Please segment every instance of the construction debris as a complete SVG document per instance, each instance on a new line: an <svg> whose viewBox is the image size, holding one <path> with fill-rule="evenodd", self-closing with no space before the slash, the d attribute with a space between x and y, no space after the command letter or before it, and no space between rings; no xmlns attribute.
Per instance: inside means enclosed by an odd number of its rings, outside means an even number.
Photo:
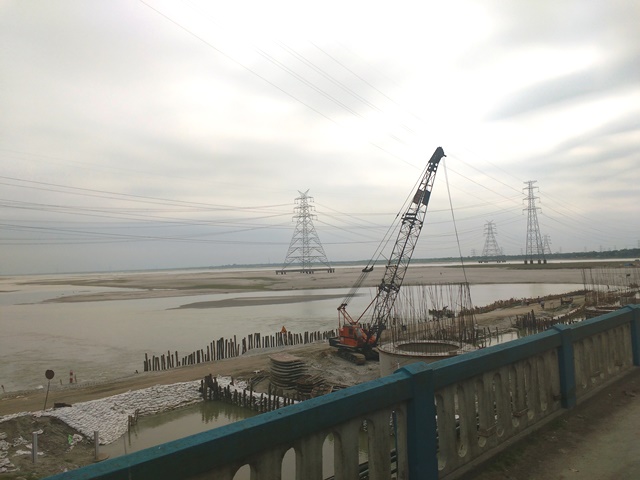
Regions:
<svg viewBox="0 0 640 480"><path fill-rule="evenodd" d="M295 389L297 380L306 373L306 366L301 358L285 353L279 353L270 356L271 363L270 374L270 380L272 384L278 387L286 389Z"/></svg>

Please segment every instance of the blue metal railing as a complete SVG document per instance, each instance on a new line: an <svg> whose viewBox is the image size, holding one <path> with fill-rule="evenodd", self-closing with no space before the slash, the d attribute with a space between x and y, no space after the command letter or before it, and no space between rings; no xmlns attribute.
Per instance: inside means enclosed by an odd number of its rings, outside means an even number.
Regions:
<svg viewBox="0 0 640 480"><path fill-rule="evenodd" d="M392 413L400 419L395 426L398 478L452 478L505 447L506 441L529 433L640 364L640 304L576 324L556 326L545 332L430 364L416 363L402 368L392 375L162 445L51 477L56 480L96 479L229 478L243 465L249 464L256 478L281 478L280 465L283 453L292 447L296 453L297 478L322 479L322 469L312 457L322 455L312 448L310 439L324 438L330 433L342 438L336 451L335 478L349 478L359 459L352 459L347 443L349 428L359 428L362 419L371 422L371 430L382 426ZM389 444L377 440L369 445L370 478L390 478L389 455Z"/></svg>

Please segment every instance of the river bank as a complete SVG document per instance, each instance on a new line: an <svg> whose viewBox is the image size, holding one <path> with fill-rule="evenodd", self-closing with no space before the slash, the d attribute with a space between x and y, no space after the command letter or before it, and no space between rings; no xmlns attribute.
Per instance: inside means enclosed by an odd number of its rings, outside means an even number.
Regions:
<svg viewBox="0 0 640 480"><path fill-rule="evenodd" d="M106 287L114 290L73 294L45 300L49 303L87 302L192 296L213 293L234 293L351 288L362 274L361 267L344 267L335 269L334 273L319 272L313 275L294 273L276 276L275 271L263 270L235 271L230 270L143 272L105 274L49 275L14 277L5 277L0 280L0 290L10 290L10 283L45 286ZM454 266L412 265L407 271L404 281L404 286L440 283L503 284L534 283L547 284L572 283L583 284L582 268L609 266L622 266L622 262L612 263L596 263L531 265L482 265ZM364 280L361 287L375 287L379 282L385 267L378 266Z"/></svg>
<svg viewBox="0 0 640 480"><path fill-rule="evenodd" d="M146 297L179 297L201 295L205 292L248 292L305 290L305 300L318 300L312 291L316 289L351 287L361 272L360 267L337 268L335 275L323 272L313 275L294 273L278 276L274 272L261 270L251 271L220 270L105 274L51 275L0 278L0 292L27 286L58 287L79 287L71 294L44 297L40 304L106 302L126 299ZM61 402L71 403L96 398L92 395L114 395L130 389L146 388L153 385L197 380L210 373L236 377L268 366L268 355L260 359L260 350L230 360L179 368L163 372L148 372L133 374L134 369L106 382L53 386ZM582 265L574 269L574 264L536 266L510 265L489 266L477 265L464 268L448 266L417 265L409 267L405 279L405 285L460 282L466 280L472 284L514 284L531 283L554 284L582 284ZM218 309L230 303L237 307L270 305L276 302L289 303L292 297L288 295L274 297L255 297L245 295L214 302L185 302L184 309ZM42 396L44 388L28 392L7 392L0 395L0 415L41 408L39 400L32 403L30 399ZM541 308L535 304L476 315L479 326L508 326L508 318ZM375 286L379 280L375 273L369 276L364 285ZM100 287L100 291L83 291L82 287ZM328 297L335 299L337 295L318 295L323 299ZM547 311L555 309L552 303L547 305ZM310 346L306 351L312 351L319 346ZM158 337L163 332L155 332ZM603 263L594 263L599 267Z"/></svg>
<svg viewBox="0 0 640 480"><path fill-rule="evenodd" d="M363 366L351 364L340 358L327 343L271 349L224 360L158 372L146 372L102 384L86 386L80 384L49 393L47 412L42 412L46 394L43 390L6 394L0 397L0 463L2 459L2 435L6 440L6 473L0 472L3 478L39 478L94 462L92 432L99 431L102 444L113 442L127 431L128 417L137 411L140 415L149 415L190 405L202 401L199 389L201 379L210 373L217 377L219 385L227 385L233 381L234 388L241 390L246 386L246 381L257 374L269 372L271 355L284 351L303 359L310 374L322 374L346 386L364 382L377 378L379 374L378 365L373 362ZM40 430L39 441L41 456L35 465L31 460L30 452L26 446L31 442L31 432ZM254 391L259 393L268 389L268 380L258 384ZM50 408L54 402L73 406L59 409ZM79 434L73 445L67 444L67 439Z"/></svg>
<svg viewBox="0 0 640 480"><path fill-rule="evenodd" d="M0 382L7 392L47 387L45 370L53 370L56 375L51 384L52 389L67 387L72 372L75 383L103 383L144 370L145 356L173 355L181 359L223 339L240 342L253 335L269 336L285 328L295 334L330 331L337 327L337 308L361 272L358 267L336 268L336 273L275 275L275 271L258 270L250 271L225 270L46 275L18 277L0 277L0 332ZM480 307L498 299L533 298L582 288L582 269L545 267L531 271L514 265L486 266L467 267L464 272L471 283L472 301ZM418 265L409 267L404 288L428 284L455 284L465 280L460 267ZM349 300L349 312L356 315L364 311L371 300L381 273L377 268L368 277L358 295Z"/></svg>
<svg viewBox="0 0 640 480"><path fill-rule="evenodd" d="M43 276L0 279L0 290L9 291L10 285L100 287L106 290L98 292L84 292L44 299L44 303L80 303L141 298L178 297L215 293L308 290L339 287L346 288L352 286L361 270L357 268L337 269L336 274L320 273L316 275L290 274L283 276L261 271L241 272L161 272L111 275ZM178 391L176 385L198 381L208 374L242 380L249 379L258 372L269 372L271 354L284 350L303 359L312 371L320 372L342 385L352 385L377 378L379 374L376 364L357 366L344 361L325 343L251 351L239 357L164 371L131 374L106 382L68 385L50 392L48 406L54 402L75 405L98 401L108 406L114 396L161 386ZM578 284L582 282L582 268L519 268L515 266L476 266L465 269L466 281L478 284L557 283ZM417 266L408 270L405 285L463 282L465 277L459 267ZM45 390L38 390L8 393L0 396L0 416L25 412L39 412L44 404ZM478 322L482 326L507 325L510 317L532 310L539 311L543 307L534 303L479 315ZM260 304L260 298L248 296L234 300L236 306ZM375 275L369 282L370 286L376 285L379 279ZM215 308L219 306L214 302L199 308ZM11 422L0 423L0 433ZM27 418L39 418L41 414L31 413ZM68 434L72 435L77 432L68 426ZM66 430L57 426L55 430L61 434ZM550 303L546 310L556 309Z"/></svg>

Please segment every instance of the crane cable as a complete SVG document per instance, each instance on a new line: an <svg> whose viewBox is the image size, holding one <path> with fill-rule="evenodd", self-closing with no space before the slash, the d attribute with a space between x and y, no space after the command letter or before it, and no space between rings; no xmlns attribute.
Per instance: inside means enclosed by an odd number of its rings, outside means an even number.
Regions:
<svg viewBox="0 0 640 480"><path fill-rule="evenodd" d="M422 171L414 185L405 198L401 207L389 228L388 229L371 259L367 265L367 267L371 267L383 256L382 252L392 240L394 236L398 234L399 226L403 216L403 213L407 211L408 207L413 200L417 190L427 173L428 163Z"/></svg>
<svg viewBox="0 0 640 480"><path fill-rule="evenodd" d="M456 224L454 212L452 202L450 189L449 185L448 176L446 165L446 161L445 160L444 165L445 179L446 183L451 212L455 234L459 252L461 264L465 282L468 286L468 281L466 271L462 254L461 249L457 226Z"/></svg>
<svg viewBox="0 0 640 480"><path fill-rule="evenodd" d="M372 256L362 270L360 275L348 293L343 300L341 305L346 306L357 293L361 287L369 273L372 271L374 266L383 254L383 251L387 246L393 237L393 234L397 232L399 227L399 221L406 210L408 205L425 175L428 167L427 165L409 193L405 199L400 210L396 215L393 221L386 232Z"/></svg>

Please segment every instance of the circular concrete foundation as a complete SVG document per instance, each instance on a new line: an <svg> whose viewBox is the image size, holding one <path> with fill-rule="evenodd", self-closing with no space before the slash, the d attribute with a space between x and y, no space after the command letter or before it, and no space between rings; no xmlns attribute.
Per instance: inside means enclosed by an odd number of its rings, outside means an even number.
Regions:
<svg viewBox="0 0 640 480"><path fill-rule="evenodd" d="M466 345L462 346L458 343L443 341L419 340L400 342L378 346L380 368L381 376L389 375L398 369L406 365L417 362L422 362L429 363L459 355L459 354L474 350L476 348Z"/></svg>

